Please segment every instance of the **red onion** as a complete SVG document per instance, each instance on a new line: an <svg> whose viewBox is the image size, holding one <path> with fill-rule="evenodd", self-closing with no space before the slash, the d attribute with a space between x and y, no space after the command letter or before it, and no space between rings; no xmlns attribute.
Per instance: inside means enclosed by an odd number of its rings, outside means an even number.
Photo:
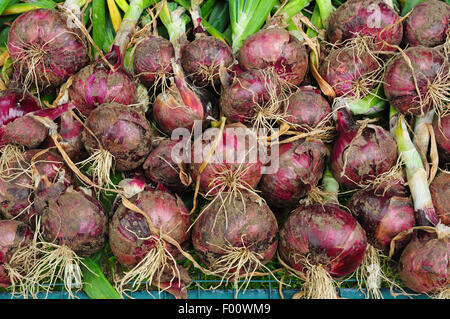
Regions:
<svg viewBox="0 0 450 319"><path fill-rule="evenodd" d="M15 265L11 265L7 266L17 249L26 246L30 244L33 238L33 233L29 226L19 221L13 220L1 220L0 223L0 287L7 288L11 285L10 276L8 269L10 267L14 267ZM16 265L20 267L22 265Z"/></svg>
<svg viewBox="0 0 450 319"><path fill-rule="evenodd" d="M106 241L107 225L107 215L103 207L99 201L90 195L81 190L75 190L70 187L61 195L48 202L48 206L42 213L42 234L47 241L62 246L66 246L80 256L90 256L104 247Z"/></svg>
<svg viewBox="0 0 450 319"><path fill-rule="evenodd" d="M329 102L321 94L320 90L311 86L302 86L297 89L297 91L292 94L286 104L286 115L285 120L298 130L302 130L305 128L315 128L320 124L328 124L322 121L331 122L326 120L332 111Z"/></svg>
<svg viewBox="0 0 450 319"><path fill-rule="evenodd" d="M249 152L257 152L257 149L250 150L251 141L256 141L256 136L251 130L244 127L237 128L235 127L225 126L225 128L211 158L202 171L200 171L203 162L206 158L198 158L196 155L196 143L198 143L204 157L209 153L217 133L213 128L208 129L202 134L206 137L201 140L195 140L192 151L192 162L190 166L190 172L194 182L200 177L199 186L199 191L206 196L215 196L222 193L237 191L245 189L250 190L256 187L261 178L261 174L262 164L259 158L252 158ZM212 140L207 140L208 136Z"/></svg>
<svg viewBox="0 0 450 319"><path fill-rule="evenodd" d="M443 64L446 60L437 49L420 46L404 49L404 53L408 58L412 66L412 70L406 58L401 53L396 57L387 65L384 77L384 92L387 98L393 107L403 114L418 115L425 113L445 101L439 101L442 92L440 86L448 84L448 63Z"/></svg>
<svg viewBox="0 0 450 319"><path fill-rule="evenodd" d="M448 226L450 225L450 174L447 172L442 172L437 176L435 177L430 185L430 191L434 208L438 217L442 223Z"/></svg>
<svg viewBox="0 0 450 319"><path fill-rule="evenodd" d="M263 70L252 70L238 74L230 85L223 88L220 98L220 107L225 117L232 122L240 122L246 124L252 124L255 120L257 114L268 108L270 104L275 102L270 99L279 93L280 89L269 75Z"/></svg>
<svg viewBox="0 0 450 319"><path fill-rule="evenodd" d="M395 48L388 45L399 45L403 36L403 27L399 20L398 14L385 2L381 0L354 0L352 1L347 1L336 9L329 17L329 26L327 30L328 40L332 43L342 42L349 39L352 39L358 36L366 36L371 37L374 42L376 50L383 51L395 51Z"/></svg>
<svg viewBox="0 0 450 319"><path fill-rule="evenodd" d="M187 164L182 162L180 164L184 172L180 172L180 168L173 158L172 153L179 142L178 140L162 140L157 147L153 149L143 164L143 169L145 170L145 174L148 179L154 183L161 183L170 189L177 190L182 190L186 188L180 179L180 175L187 170Z"/></svg>
<svg viewBox="0 0 450 319"><path fill-rule="evenodd" d="M169 89L159 94L158 95L153 106L153 116L159 128L165 133L170 135L176 128L185 128L189 130L193 128L196 121L203 123L202 126L206 127L211 119L207 117L218 118L218 111L215 99L211 93L204 89L191 86L186 80L179 65L175 61L172 65L174 72L174 82Z"/></svg>
<svg viewBox="0 0 450 319"><path fill-rule="evenodd" d="M103 149L107 151L114 156L115 162L115 168L119 171L124 171L133 169L141 165L145 160L151 149L151 127L145 116L131 107L115 103L110 103L102 105L91 112L85 123L86 128L83 130L82 137L83 144L90 155L94 154L96 150ZM101 145L97 145L99 140ZM91 133L95 134L96 139Z"/></svg>
<svg viewBox="0 0 450 319"><path fill-rule="evenodd" d="M280 145L279 150L279 167L276 173L263 175L258 187L261 191L261 195L271 206L279 208L295 205L299 200L310 192L311 188L317 186L318 181L321 179L324 169L326 159L329 154L327 147L320 140L308 138L294 142Z"/></svg>
<svg viewBox="0 0 450 319"><path fill-rule="evenodd" d="M230 47L224 42L212 36L201 36L184 46L181 51L181 57L180 57L183 68L191 80L196 84L201 86L216 85L220 83L219 68L222 63L225 68L229 67L234 63L234 58Z"/></svg>
<svg viewBox="0 0 450 319"><path fill-rule="evenodd" d="M441 294L448 299L450 282L450 272L448 259L450 248L449 228L440 224L436 230L436 234L421 234L415 233L412 239L403 251L399 261L398 269L400 277L405 285L409 288L419 293L436 294Z"/></svg>
<svg viewBox="0 0 450 319"><path fill-rule="evenodd" d="M357 99L363 98L375 88L379 81L380 69L380 63L375 57L366 51L362 51L358 52L358 49L354 47L344 47L342 48L333 49L321 64L318 70L323 79L333 87L336 96L346 96L353 97Z"/></svg>
<svg viewBox="0 0 450 319"><path fill-rule="evenodd" d="M120 68L112 72L101 60L96 63L87 66L82 69L74 76L72 85L68 89L70 100L83 115L87 116L98 106L105 103L116 103L126 105L137 103L137 91L136 84L131 77Z"/></svg>
<svg viewBox="0 0 450 319"><path fill-rule="evenodd" d="M0 92L0 126L5 125L17 118L22 116L28 113L36 111L41 109L39 102L34 96L18 90L12 89L8 89Z"/></svg>
<svg viewBox="0 0 450 319"><path fill-rule="evenodd" d="M338 137L335 142L332 150L331 159L331 169L335 178L340 184L350 188L355 188L359 185L366 185L382 174L387 172L393 167L397 160L397 146L395 141L389 132L377 125L369 124L362 126L355 122L349 112L345 109L339 109L337 112L337 123Z"/></svg>
<svg viewBox="0 0 450 319"><path fill-rule="evenodd" d="M359 190L353 194L348 204L348 207L366 232L368 243L374 247L385 252L389 251L391 240L398 234L409 229L415 225L415 218L412 200L406 188L400 184L398 180L394 180L379 186L372 186L368 188ZM407 243L410 238L405 238L400 243L399 249Z"/></svg>
<svg viewBox="0 0 450 319"><path fill-rule="evenodd" d="M432 124L438 149L439 154L439 158L442 163L447 164L450 160L450 114L441 117L435 116Z"/></svg>
<svg viewBox="0 0 450 319"><path fill-rule="evenodd" d="M7 219L15 219L29 223L36 212L41 210L46 201L64 191L64 189L74 182L74 177L72 171L65 165L62 157L51 151L41 152L44 150L36 149L24 152L22 161L17 159L12 164L11 162L9 168L5 173L9 176L0 178L0 214ZM30 165L34 156L34 169ZM38 155L39 151L42 154Z"/></svg>
<svg viewBox="0 0 450 319"><path fill-rule="evenodd" d="M249 279L252 272L264 267L273 257L276 252L278 243L278 225L275 216L266 204L253 194L243 193L243 196L234 197L225 209L220 201L214 201L202 210L194 225L192 233L192 242L197 256L211 271L224 278L228 279L233 278L236 290L240 289ZM237 280L239 275L245 276L244 283L240 285Z"/></svg>
<svg viewBox="0 0 450 319"><path fill-rule="evenodd" d="M247 37L242 44L239 53L239 64L245 71L258 69L273 68L278 75L292 85L299 85L303 80L308 68L308 56L304 44L293 36L285 29L278 27L263 29Z"/></svg>
<svg viewBox="0 0 450 319"><path fill-rule="evenodd" d="M141 81L148 86L152 86L156 80L157 81L164 80L172 71L171 59L174 58L174 49L170 41L160 36L148 36L137 44L135 48L133 66L134 64L134 71Z"/></svg>
<svg viewBox="0 0 450 319"><path fill-rule="evenodd" d="M300 272L306 274L307 278L314 273L320 278L321 283L331 283L326 279L329 275L333 278L341 278L355 271L362 262L366 250L367 242L365 232L353 216L333 204L315 204L307 206L302 205L291 213L280 231L280 242L278 250L281 258L291 267ZM330 285L323 291L316 286L316 282L306 278L305 287L311 286L310 297L320 298L337 297L335 292Z"/></svg>
<svg viewBox="0 0 450 319"><path fill-rule="evenodd" d="M428 47L433 47L442 44L446 41L446 35L450 22L450 6L443 1L433 0L430 0L420 3L415 6L404 22L404 41L410 46L416 46L420 45Z"/></svg>
<svg viewBox="0 0 450 319"><path fill-rule="evenodd" d="M146 218L142 215L128 209L122 204L115 211L109 227L109 240L112 252L120 263L130 270L122 281L123 285L140 275L146 276L146 272L151 271L146 278L149 284L157 285L160 289L171 288L168 292L175 293L177 297L188 296L182 281L189 280L185 270L174 263L174 259L179 260L182 256L177 248L150 231ZM130 201L144 212L152 222L153 226L164 234L168 235L180 245L188 244L190 220L188 212L182 201L166 190L160 187L156 189L146 187L143 191L132 197ZM181 289L184 295L179 294ZM172 280L176 277L180 280Z"/></svg>
<svg viewBox="0 0 450 319"><path fill-rule="evenodd" d="M44 88L50 86L57 86L61 84L71 75L75 73L87 63L87 47L83 35L79 29L68 25L69 17L57 10L37 9L21 14L12 24L9 33L7 47L14 66L15 75L21 80L26 88L30 85L36 85L40 88Z"/></svg>

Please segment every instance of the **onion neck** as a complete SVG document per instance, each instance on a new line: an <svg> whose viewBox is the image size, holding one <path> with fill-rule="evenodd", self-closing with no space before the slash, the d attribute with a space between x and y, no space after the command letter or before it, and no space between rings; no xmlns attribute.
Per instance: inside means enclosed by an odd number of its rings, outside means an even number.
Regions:
<svg viewBox="0 0 450 319"><path fill-rule="evenodd" d="M355 132L358 130L359 126L353 118L350 112L345 108L339 108L341 109L337 109L336 113L337 119L336 118L337 129L339 133L340 134L344 134L348 132L354 131Z"/></svg>
<svg viewBox="0 0 450 319"><path fill-rule="evenodd" d="M402 159L405 166L408 184L413 199L414 207L416 214L416 221L418 226L429 226L436 225L439 220L433 205L426 172L420 155L412 141L409 135L405 120L402 115L393 110L391 105L391 133L397 143L399 155Z"/></svg>

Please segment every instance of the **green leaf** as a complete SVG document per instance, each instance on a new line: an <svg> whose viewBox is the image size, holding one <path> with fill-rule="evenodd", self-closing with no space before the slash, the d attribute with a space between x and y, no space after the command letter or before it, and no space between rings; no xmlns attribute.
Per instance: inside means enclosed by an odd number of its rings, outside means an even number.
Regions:
<svg viewBox="0 0 450 319"><path fill-rule="evenodd" d="M208 0L204 2L203 2L200 8L202 18L204 19L208 19L213 10L216 6L217 0ZM223 3L224 2L220 2L218 5Z"/></svg>
<svg viewBox="0 0 450 319"><path fill-rule="evenodd" d="M10 28L11 27L7 27L3 29L0 34L0 46L2 47L6 47L8 39L8 35Z"/></svg>
<svg viewBox="0 0 450 319"><path fill-rule="evenodd" d="M92 36L94 43L99 47L97 48L103 49L103 43L106 37L106 0L93 0L92 3ZM93 48L94 55L97 49Z"/></svg>
<svg viewBox="0 0 450 319"><path fill-rule="evenodd" d="M0 0L0 14L4 13L3 12L9 4L10 2L10 0Z"/></svg>
<svg viewBox="0 0 450 319"><path fill-rule="evenodd" d="M208 19L208 21L214 28L223 33L228 25L229 25L230 20L229 13L229 6L227 2L220 2L213 8L210 15Z"/></svg>
<svg viewBox="0 0 450 319"><path fill-rule="evenodd" d="M84 283L83 286L83 291L92 299L122 299L121 297L107 279L99 265L98 261L101 257L100 253L88 258L89 257L83 258L82 270Z"/></svg>
<svg viewBox="0 0 450 319"><path fill-rule="evenodd" d="M410 11L418 4L423 2L427 0L407 0L402 8L401 15L403 16L407 14Z"/></svg>

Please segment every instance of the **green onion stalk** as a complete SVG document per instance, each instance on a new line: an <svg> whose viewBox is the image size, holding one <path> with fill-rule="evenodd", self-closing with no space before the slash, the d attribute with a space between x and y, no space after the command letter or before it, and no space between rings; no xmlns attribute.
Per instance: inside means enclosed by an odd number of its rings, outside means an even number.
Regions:
<svg viewBox="0 0 450 319"><path fill-rule="evenodd" d="M383 91L382 82L377 87L364 98L357 100L352 100L351 98L339 97L336 98L334 104L334 109L344 107L354 115L372 115L383 111L387 108L388 104Z"/></svg>
<svg viewBox="0 0 450 319"><path fill-rule="evenodd" d="M3 16L21 14L32 10L41 8L46 9L53 9L56 7L57 3L53 1L49 0L43 1L37 1L21 3L14 3L10 5L8 3L12 1L2 1L1 7L1 15ZM86 3L86 0L69 0L65 2L64 7L67 4L76 5L80 2L79 7L80 7Z"/></svg>
<svg viewBox="0 0 450 319"><path fill-rule="evenodd" d="M426 172L420 155L410 137L405 119L402 115L391 106L390 111L390 130L392 135L396 141L398 149L399 155L404 164L409 188L412 196L416 218L416 222L418 226L433 226L439 223L439 219L433 205Z"/></svg>
<svg viewBox="0 0 450 319"><path fill-rule="evenodd" d="M123 59L126 53L126 49L130 41L133 34L138 21L140 19L141 15L146 8L157 3L157 0L133 0L129 3L129 7L123 18L123 20L117 32L113 43L108 54L108 58L116 59L116 63L115 68L118 66L122 67L123 63Z"/></svg>
<svg viewBox="0 0 450 319"><path fill-rule="evenodd" d="M180 52L181 48L187 41L186 31L186 27L190 20L189 16L185 12L186 8L182 6L178 6L177 4L173 2L169 3L165 0L160 2L161 10L159 16L160 19L167 31L169 35L169 39L174 47L175 54L175 58L178 60L180 57Z"/></svg>

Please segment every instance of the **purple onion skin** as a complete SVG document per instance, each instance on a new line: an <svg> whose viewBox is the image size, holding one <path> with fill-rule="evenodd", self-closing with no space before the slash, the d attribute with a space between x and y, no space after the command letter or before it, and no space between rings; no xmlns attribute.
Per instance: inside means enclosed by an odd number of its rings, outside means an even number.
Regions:
<svg viewBox="0 0 450 319"><path fill-rule="evenodd" d="M39 48L45 52L43 58L38 61L34 66L35 69L36 83L39 87L56 86L60 85L71 75L75 73L85 65L88 61L87 48L84 41L84 37L79 29L75 28L69 28L67 25L68 17L56 10L39 9L35 9L22 14L12 23L9 33L7 46L16 72L22 80L26 74L18 74L29 71L30 58L24 58L26 54L29 54L30 47Z"/></svg>
<svg viewBox="0 0 450 319"><path fill-rule="evenodd" d="M145 176L152 182L156 184L159 182L171 190L178 191L184 190L187 187L181 183L178 166L172 159L172 152L174 147L180 142L176 140L164 140L155 148L154 148L145 161L142 168L145 170ZM184 171L187 171L187 163L180 163L184 167Z"/></svg>
<svg viewBox="0 0 450 319"><path fill-rule="evenodd" d="M0 126L6 125L17 118L31 112L37 111L41 109L39 102L35 97L31 95L15 89L8 89L0 92Z"/></svg>
<svg viewBox="0 0 450 319"><path fill-rule="evenodd" d="M318 181L322 178L326 160L329 155L329 151L322 141L314 139L302 140L292 143L282 144L279 149L279 167L277 172L273 174L264 174L261 179L258 188L261 192L261 196L267 201L270 206L278 208L289 207L296 204L300 199L308 194L312 187L317 186Z"/></svg>
<svg viewBox="0 0 450 319"><path fill-rule="evenodd" d="M430 185L430 191L434 208L438 217L443 224L450 226L450 174L445 173L441 172L438 176L435 177Z"/></svg>
<svg viewBox="0 0 450 319"><path fill-rule="evenodd" d="M311 86L303 86L290 96L287 103L286 112L287 116L286 121L295 125L306 126L310 128L314 128L331 113L331 108L329 103L321 94L320 90ZM297 128L297 130L301 130L301 128Z"/></svg>
<svg viewBox="0 0 450 319"><path fill-rule="evenodd" d="M444 43L446 39L446 35L450 22L450 6L443 1L433 0L429 0L424 2L417 4L413 9L404 22L404 42L410 46L419 46L434 47Z"/></svg>
<svg viewBox="0 0 450 319"><path fill-rule="evenodd" d="M382 250L387 253L389 251L391 240L398 234L409 229L415 225L415 221L414 208L412 200L407 189L396 180L379 187L370 187L366 189L362 189L355 192L348 203L348 207L365 231L367 238L369 244L378 249ZM411 237L406 237L402 240L396 242L396 249L404 247Z"/></svg>
<svg viewBox="0 0 450 319"><path fill-rule="evenodd" d="M213 155L201 174L200 177L199 191L204 194L208 193L212 196L217 194L222 181L214 181L217 177L219 172L226 170L230 170L236 175L241 167L241 173L245 168L245 173L239 174L239 181L242 185L247 187L256 188L261 178L262 163L257 158L256 162L250 162L250 158L248 154L249 146L249 139L247 138L244 140L238 138L239 132L226 131L227 125L217 146ZM192 160L190 167L190 173L193 181L196 181L200 173L200 168L202 164ZM231 153L235 161L229 162L226 159ZM202 148L211 142L203 141ZM204 134L208 137L208 129ZM224 191L230 191L227 187ZM194 156L194 149L191 154Z"/></svg>
<svg viewBox="0 0 450 319"><path fill-rule="evenodd" d="M106 242L107 226L107 215L101 203L96 199L80 190L74 190L70 188L56 199L49 201L48 208L43 211L42 216L42 234L46 240L61 245L67 246L80 256L89 256L103 248Z"/></svg>
<svg viewBox="0 0 450 319"><path fill-rule="evenodd" d="M153 235L150 231L146 219L141 215L129 210L122 205L120 205L115 212L109 227L109 240L112 251L120 263L126 267L131 268L138 264L151 249L155 247L155 241L149 237ZM131 198L130 201L144 211L151 220L155 228L159 229L163 233L168 234L182 246L189 240L190 234L188 230L190 225L190 220L188 211L182 201L171 193L160 188L154 189L147 187L144 191ZM180 254L176 247L166 242L166 248L175 258L179 258Z"/></svg>
<svg viewBox="0 0 450 319"><path fill-rule="evenodd" d="M172 73L171 59L175 57L173 47L170 41L160 36L149 36L137 44L135 49L133 62L135 74L139 77L140 81L148 87L153 84L158 75L167 75Z"/></svg>
<svg viewBox="0 0 450 319"><path fill-rule="evenodd" d="M323 79L331 85L335 92L336 96L354 96L355 87L358 83L359 79L363 76L378 69L378 65L376 59L366 52L356 53L356 49L349 47L333 49L321 64L319 68L319 72ZM376 83L365 84L365 87L370 90L375 88Z"/></svg>
<svg viewBox="0 0 450 319"><path fill-rule="evenodd" d="M181 62L184 70L190 79L196 84L201 86L205 86L213 84L216 85L220 83L219 70L220 64L223 63L223 66L227 68L233 64L234 58L230 47L226 43L211 36L202 36L184 46L181 52ZM206 69L210 71L207 73L202 72L202 69ZM212 82L209 77L212 76Z"/></svg>
<svg viewBox="0 0 450 319"><path fill-rule="evenodd" d="M303 264L300 262L298 257L309 255L309 262L315 265L321 264L329 273L333 278L341 278L355 271L362 262L367 246L367 240L365 232L353 216L334 205L330 204L323 206L320 204L306 206L302 205L291 213L280 231L280 242L278 250L282 259L295 269L302 272L306 270Z"/></svg>
<svg viewBox="0 0 450 319"><path fill-rule="evenodd" d="M299 85L303 80L306 74L308 67L308 57L305 45L291 35L287 30L277 27L272 28L263 29L247 37L244 41L239 52L239 63L244 70L265 69L269 67L273 67L275 71L279 76L293 85Z"/></svg>
<svg viewBox="0 0 450 319"><path fill-rule="evenodd" d="M391 45L399 45L402 40L403 34L403 28L402 23L399 23L399 15L387 4L381 0L355 0L346 2L340 6L330 15L327 35L328 39L331 43L338 43L355 37L358 35L373 37L375 44L374 50L387 51L395 51L395 48L383 43L384 41Z"/></svg>
<svg viewBox="0 0 450 319"><path fill-rule="evenodd" d="M227 207L227 223L224 210L218 211L221 204L220 200L216 201L201 214L194 225L192 233L192 241L196 254L203 263L210 267L219 258L225 254L223 249L227 246L238 247L247 247L252 252L258 254L262 257L260 260L264 265L271 260L276 253L278 242L278 226L277 221L273 213L268 206L253 195L244 194L244 202L236 197L235 201Z"/></svg>
<svg viewBox="0 0 450 319"><path fill-rule="evenodd" d="M338 136L333 146L331 157L331 169L334 176L338 183L349 188L356 188L360 185L364 185L373 180L379 175L388 171L394 166L397 160L397 145L390 133L380 126L368 124L363 130L361 135L357 137L359 127L348 112L347 110L342 109L337 112L337 124ZM348 161L344 171L344 161Z"/></svg>
<svg viewBox="0 0 450 319"><path fill-rule="evenodd" d="M115 159L115 169L119 171L131 170L138 167L143 163L150 152L151 148L151 127L145 116L133 108L123 105L114 103L104 104L92 111L85 124L99 140L103 148L111 153ZM82 134L82 140L86 149L90 155L96 150L100 148L96 138L85 128Z"/></svg>
<svg viewBox="0 0 450 319"><path fill-rule="evenodd" d="M417 81L417 85L420 92L420 96L418 95L410 67L404 57L400 54L387 65L384 77L384 90L386 97L394 108L405 115L420 115L421 111L426 112L434 107L431 102L425 105L420 106L420 98L425 98L429 83L434 81L442 64L444 63L444 59L437 49L420 46L407 48L404 52L409 58Z"/></svg>
<svg viewBox="0 0 450 319"><path fill-rule="evenodd" d="M450 272L448 256L450 249L450 237L438 239L435 235L416 236L414 234L412 239L403 251L399 261L398 271L401 279L406 286L416 292L421 293L428 293L432 294L440 292L440 290L448 288L450 284Z"/></svg>
<svg viewBox="0 0 450 319"><path fill-rule="evenodd" d="M223 89L220 98L220 107L225 117L232 122L240 122L245 124L249 124L253 118L257 109L256 103L261 106L270 100L270 97L267 88L271 87L275 89L274 85L264 74L262 70L251 70L240 74L236 77L231 85Z"/></svg>
<svg viewBox="0 0 450 319"><path fill-rule="evenodd" d="M89 65L80 70L74 77L72 85L68 89L70 100L75 106L84 116L88 116L95 108L102 104L109 103L116 103L126 105L137 103L137 86L134 80L120 68L114 71L112 71L100 61Z"/></svg>
<svg viewBox="0 0 450 319"><path fill-rule="evenodd" d="M45 126L35 119L29 116L23 116L17 118L0 128L0 145L13 144L23 146L30 148L35 148L39 146L46 138L48 134L48 130Z"/></svg>
<svg viewBox="0 0 450 319"><path fill-rule="evenodd" d="M28 223L32 223L33 217L47 199L54 196L56 191L62 192L71 184L76 180L70 168L65 165L62 157L52 151L48 151L35 158L35 167L40 178L37 187L27 174L22 174L11 181L8 181L0 178L0 215L6 219L16 219ZM34 149L25 152L24 156L25 160L23 163L11 163L12 167L17 168L26 168L30 165L32 158L42 151L41 149ZM30 206L34 200L34 205ZM64 174L64 178L60 177Z"/></svg>
<svg viewBox="0 0 450 319"><path fill-rule="evenodd" d="M439 119L436 115L433 121L433 128L438 149L439 158L442 163L447 164L450 160L450 113L449 115L443 116Z"/></svg>
<svg viewBox="0 0 450 319"><path fill-rule="evenodd" d="M18 248L23 247L30 244L33 238L33 232L29 226L19 221L13 220L1 220L0 223L0 287L4 288L8 288L11 284L9 275L7 271L3 265L8 263L15 252Z"/></svg>

